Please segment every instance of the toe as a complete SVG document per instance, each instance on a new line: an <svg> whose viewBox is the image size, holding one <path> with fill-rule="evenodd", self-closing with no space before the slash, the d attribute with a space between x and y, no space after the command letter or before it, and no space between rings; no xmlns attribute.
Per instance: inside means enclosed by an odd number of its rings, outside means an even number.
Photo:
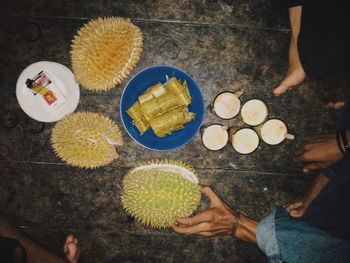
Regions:
<svg viewBox="0 0 350 263"><path fill-rule="evenodd" d="M294 86L298 85L302 83L306 77L306 75L302 68L298 68L300 69L297 69L290 71L278 87L273 90L273 93L277 96L278 96L286 92Z"/></svg>
<svg viewBox="0 0 350 263"><path fill-rule="evenodd" d="M291 86L284 84L281 83L280 85L273 90L274 95L279 96L288 91L291 87Z"/></svg>

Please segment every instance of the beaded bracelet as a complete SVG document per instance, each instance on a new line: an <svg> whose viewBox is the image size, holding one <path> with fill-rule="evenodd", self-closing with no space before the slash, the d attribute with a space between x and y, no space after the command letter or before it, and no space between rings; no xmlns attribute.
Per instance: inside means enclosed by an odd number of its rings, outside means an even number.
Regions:
<svg viewBox="0 0 350 263"><path fill-rule="evenodd" d="M341 152L345 157L346 153L343 148L340 141L340 132L342 131L338 131L336 134L336 139L338 147Z"/></svg>
<svg viewBox="0 0 350 263"><path fill-rule="evenodd" d="M343 145L346 151L346 154L350 154L350 146L349 146L346 134L346 132L347 131L343 130L341 131L340 132L342 138L343 144Z"/></svg>

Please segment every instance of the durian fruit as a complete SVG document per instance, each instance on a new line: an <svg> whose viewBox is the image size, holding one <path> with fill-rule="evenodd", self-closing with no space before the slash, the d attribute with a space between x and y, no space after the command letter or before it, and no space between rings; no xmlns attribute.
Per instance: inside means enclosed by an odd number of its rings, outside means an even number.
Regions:
<svg viewBox="0 0 350 263"><path fill-rule="evenodd" d="M91 112L77 112L67 116L56 124L52 131L51 143L55 152L61 159L74 166L77 166L83 168L94 168L108 164L119 157L119 156L115 148L116 145L121 146L123 143L121 132L117 125L108 118L100 114Z"/></svg>
<svg viewBox="0 0 350 263"><path fill-rule="evenodd" d="M198 179L193 169L182 162L166 160L152 161L138 165L127 173L123 180L123 185L122 202L124 209L138 221L148 226L155 228L164 228L172 225L174 216L183 217L188 217L195 211L199 204L200 200L200 193L198 189Z"/></svg>
<svg viewBox="0 0 350 263"><path fill-rule="evenodd" d="M98 18L89 22L79 29L72 42L71 50L72 68L77 82L87 89L95 91L105 91L115 87L115 85L123 81L136 65L142 53L143 39L141 31L138 27L131 23L130 19L118 17L110 17L106 18Z"/></svg>

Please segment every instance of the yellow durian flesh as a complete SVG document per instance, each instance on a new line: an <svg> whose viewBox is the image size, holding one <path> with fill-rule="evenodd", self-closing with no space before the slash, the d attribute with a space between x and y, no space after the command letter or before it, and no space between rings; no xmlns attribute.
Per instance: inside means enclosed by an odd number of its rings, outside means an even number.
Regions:
<svg viewBox="0 0 350 263"><path fill-rule="evenodd" d="M150 125L148 121L142 117L141 118L134 121L134 124L140 133L140 135L141 135L147 131L150 127Z"/></svg>
<svg viewBox="0 0 350 263"><path fill-rule="evenodd" d="M63 160L71 165L83 168L94 168L108 164L119 157L119 156L115 148L116 145L123 145L122 135L117 125L109 119L101 114L89 112L77 112L67 116L56 124L52 131L51 142L55 153Z"/></svg>
<svg viewBox="0 0 350 263"><path fill-rule="evenodd" d="M181 106L185 105L186 106L190 104L191 102L191 98L190 94L186 80L185 80L183 84L184 90L180 93L176 95L178 102Z"/></svg>
<svg viewBox="0 0 350 263"><path fill-rule="evenodd" d="M133 106L129 108L126 112L133 120L134 121L135 121L141 118L143 113L142 113L141 109L141 105L139 101L136 101L133 105Z"/></svg>
<svg viewBox="0 0 350 263"><path fill-rule="evenodd" d="M161 107L158 102L157 98L153 98L153 99L148 100L141 104L141 109L146 120L149 121L159 115L163 112Z"/></svg>
<svg viewBox="0 0 350 263"><path fill-rule="evenodd" d="M141 105L146 102L154 98L153 94L150 92L146 92L144 93L138 97L138 100Z"/></svg>
<svg viewBox="0 0 350 263"><path fill-rule="evenodd" d="M191 102L191 98L186 79L183 83L174 77L172 77L163 85L159 82L147 88L145 92L140 95L137 102L130 108L126 111L133 120L133 123L139 131L141 135L150 127L152 128L156 136L161 137L172 133L173 131L183 129L185 123L192 121L195 118L196 114L188 111L187 107Z"/></svg>
<svg viewBox="0 0 350 263"><path fill-rule="evenodd" d="M164 85L167 90L174 94L180 94L185 88L183 84L178 80L174 77L172 77Z"/></svg>
<svg viewBox="0 0 350 263"><path fill-rule="evenodd" d="M177 99L175 95L170 93L166 93L157 98L158 105L161 107L162 111L162 113L165 113L172 109L177 108L179 105Z"/></svg>
<svg viewBox="0 0 350 263"><path fill-rule="evenodd" d="M123 183L122 203L126 211L141 223L156 228L164 228L172 225L174 216L183 217L188 217L195 211L199 204L200 200L200 193L198 189L198 180L192 169L180 162L166 161L159 161L141 165L131 170L124 178Z"/></svg>
<svg viewBox="0 0 350 263"><path fill-rule="evenodd" d="M154 132L158 137L162 137L168 134L171 134L173 131L178 130L184 128L184 124L191 121L195 118L195 113L190 112L186 109L188 108L179 107L169 111L164 114L150 120L150 125Z"/></svg>
<svg viewBox="0 0 350 263"><path fill-rule="evenodd" d="M162 83L159 82L154 85L148 88L148 89L145 91L150 93L155 97L160 97L162 95L167 93L167 91L162 84Z"/></svg>

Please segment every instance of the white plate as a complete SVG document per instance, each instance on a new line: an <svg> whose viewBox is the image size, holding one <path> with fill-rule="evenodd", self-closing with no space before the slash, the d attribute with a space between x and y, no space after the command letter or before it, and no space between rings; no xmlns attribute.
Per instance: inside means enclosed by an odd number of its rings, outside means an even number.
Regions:
<svg viewBox="0 0 350 263"><path fill-rule="evenodd" d="M34 119L43 122L54 122L73 112L76 108L79 102L80 94L79 86L76 82L73 74L68 68L61 64L55 62L41 61L30 65L21 73L17 81L16 90L16 94L19 104L25 113ZM44 70L50 74L51 81L58 87L65 97L67 99L61 107L51 113L48 112L36 99L31 91L26 87L26 81L28 78L32 78L42 70Z"/></svg>

